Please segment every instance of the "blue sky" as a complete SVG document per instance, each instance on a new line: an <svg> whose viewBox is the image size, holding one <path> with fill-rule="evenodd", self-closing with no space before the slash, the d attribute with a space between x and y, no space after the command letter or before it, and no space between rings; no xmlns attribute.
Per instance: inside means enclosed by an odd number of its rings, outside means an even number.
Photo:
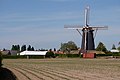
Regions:
<svg viewBox="0 0 120 80"><path fill-rule="evenodd" d="M0 44L0 49L1 49L5 48L10 49L13 44L27 45L31 45L37 49L42 48L47 48L47 49L51 48L55 48L59 49L61 43L64 43L70 41L74 41L79 47L81 44L81 37L78 33L77 31L73 30L64 29L64 25L66 24L71 25L84 25L84 10L87 5L91 6L90 7L90 25L93 26L102 26L106 25L109 26L109 30L99 30L95 39L95 45L97 46L100 41L104 43L108 49L111 49L112 45L115 44L117 48L120 37L120 26L119 28L120 22L120 0L0 0L0 37L1 35Z"/></svg>

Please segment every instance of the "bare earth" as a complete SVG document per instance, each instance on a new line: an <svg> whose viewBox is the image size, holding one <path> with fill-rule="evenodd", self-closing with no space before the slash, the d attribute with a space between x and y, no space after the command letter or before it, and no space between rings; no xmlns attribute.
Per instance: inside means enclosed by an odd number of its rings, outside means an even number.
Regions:
<svg viewBox="0 0 120 80"><path fill-rule="evenodd" d="M66 58L62 59L58 58L59 59L4 59L3 62L4 65L2 66L10 70L15 74L18 79L19 80L120 80L120 59L88 59L70 58Z"/></svg>

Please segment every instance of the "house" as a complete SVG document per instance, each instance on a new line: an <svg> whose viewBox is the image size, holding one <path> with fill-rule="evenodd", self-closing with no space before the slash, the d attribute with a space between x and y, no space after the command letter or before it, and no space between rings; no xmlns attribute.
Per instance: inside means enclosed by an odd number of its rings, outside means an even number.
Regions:
<svg viewBox="0 0 120 80"><path fill-rule="evenodd" d="M1 51L2 55L13 55L11 56L16 55L17 55L18 51L14 50L4 50L6 51Z"/></svg>
<svg viewBox="0 0 120 80"><path fill-rule="evenodd" d="M4 50L6 51L1 51L2 55L9 55L8 52L9 54L9 50Z"/></svg>

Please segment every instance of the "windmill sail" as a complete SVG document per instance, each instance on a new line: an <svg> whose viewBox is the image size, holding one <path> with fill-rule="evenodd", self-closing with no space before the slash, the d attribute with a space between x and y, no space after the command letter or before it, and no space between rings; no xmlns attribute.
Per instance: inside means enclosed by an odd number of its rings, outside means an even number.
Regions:
<svg viewBox="0 0 120 80"><path fill-rule="evenodd" d="M105 30L109 28L106 26L96 26L92 27L94 26L89 26L89 11L90 9L88 5L85 9L85 25L84 26L74 25L76 26L66 25L65 24L64 28L71 29L76 29L82 37L81 50L80 52L82 53L86 53L88 49L89 50L95 50L94 37L95 39L94 35L94 31L98 32L96 31L99 30ZM80 31L80 29L82 31L82 35Z"/></svg>
<svg viewBox="0 0 120 80"><path fill-rule="evenodd" d="M89 9L90 9L88 5L85 10L85 27L89 27Z"/></svg>

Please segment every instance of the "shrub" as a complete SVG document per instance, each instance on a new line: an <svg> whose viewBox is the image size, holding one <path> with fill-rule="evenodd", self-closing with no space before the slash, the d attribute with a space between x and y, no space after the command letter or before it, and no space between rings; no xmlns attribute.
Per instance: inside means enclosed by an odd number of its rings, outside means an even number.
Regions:
<svg viewBox="0 0 120 80"><path fill-rule="evenodd" d="M0 68L2 65L2 61L3 57L2 59L2 53L0 51Z"/></svg>
<svg viewBox="0 0 120 80"><path fill-rule="evenodd" d="M111 52L110 54L96 54L97 57L109 56L112 56Z"/></svg>
<svg viewBox="0 0 120 80"><path fill-rule="evenodd" d="M120 56L120 53L116 52L117 53L113 53L113 56Z"/></svg>
<svg viewBox="0 0 120 80"><path fill-rule="evenodd" d="M66 58L67 57L66 54L55 54L56 57L62 58Z"/></svg>
<svg viewBox="0 0 120 80"><path fill-rule="evenodd" d="M65 54L68 56L66 57L73 58L79 57L79 54Z"/></svg>
<svg viewBox="0 0 120 80"><path fill-rule="evenodd" d="M47 52L45 56L45 57L50 58L55 58L55 56L53 52Z"/></svg>
<svg viewBox="0 0 120 80"><path fill-rule="evenodd" d="M77 58L82 56L79 54L55 54L57 57L64 58L68 57L69 58Z"/></svg>

